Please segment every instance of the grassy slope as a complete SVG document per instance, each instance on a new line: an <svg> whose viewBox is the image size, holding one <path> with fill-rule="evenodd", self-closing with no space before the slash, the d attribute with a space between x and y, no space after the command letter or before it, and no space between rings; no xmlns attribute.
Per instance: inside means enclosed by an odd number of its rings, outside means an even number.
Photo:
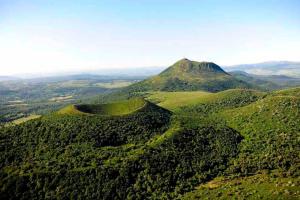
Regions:
<svg viewBox="0 0 300 200"><path fill-rule="evenodd" d="M30 116L20 118L13 121L12 122L12 123L17 125L28 121L31 120L36 119L40 117L41 117L41 115L37 115L33 114L32 115L28 115Z"/></svg>
<svg viewBox="0 0 300 200"><path fill-rule="evenodd" d="M243 135L244 139L241 145L241 152L237 159L232 161L232 166L229 168L228 173L254 173L258 170L269 169L281 169L290 178L277 178L275 181L268 176L264 177L259 176L254 180L259 180L258 184L253 184L253 177L240 178L237 185L244 185L240 188L235 184L236 180L230 181L219 189L201 187L201 190L194 192L191 196L187 195L187 198L201 196L210 199L218 197L226 199L233 195L238 198L242 199L246 197L253 198L261 197L270 199L279 197L282 198L292 199L300 194L294 192L289 186L285 187L284 184L289 181L296 181L297 188L299 188L299 180L288 175L298 173L299 161L299 153L300 149L296 146L299 141L300 125L300 88L292 88L294 89L281 90L268 94L251 90L234 89L216 93L186 92L153 92L147 97L151 101L156 102L160 105L177 113L182 119L185 114L187 124L195 123L199 125L214 118L213 124L226 124L238 131ZM284 186L276 189L270 189L278 183ZM224 192L225 187L230 189Z"/></svg>
<svg viewBox="0 0 300 200"><path fill-rule="evenodd" d="M86 113L82 112L77 109L76 109L75 105L69 105L61 109L56 113L58 114L62 114L77 115L89 115Z"/></svg>
<svg viewBox="0 0 300 200"><path fill-rule="evenodd" d="M147 100L152 101L150 102L158 103L160 106L173 111L178 111L180 108L188 106L194 106L198 104L206 104L229 100L229 99L236 98L243 94L247 93L254 96L263 96L265 93L247 89L231 89L222 92L214 93L205 92L201 91L189 92L151 92L149 96L148 94Z"/></svg>
<svg viewBox="0 0 300 200"><path fill-rule="evenodd" d="M223 112L223 116L229 123L233 127L238 130L241 130L247 137L247 134L251 134L263 131L274 131L295 132L299 131L300 117L299 112L300 114L300 98L292 96L275 96L273 97L268 97L245 107L233 109L225 112Z"/></svg>
<svg viewBox="0 0 300 200"><path fill-rule="evenodd" d="M300 151L299 147L300 129L300 100L298 97L288 96L275 96L265 98L247 106L226 111L223 112L222 117L226 120L228 125L241 133L244 137L242 144L241 152L233 167L235 171L243 173L253 173L257 170L262 169L277 169L279 168L290 173L296 173L300 163L299 152Z"/></svg>
<svg viewBox="0 0 300 200"><path fill-rule="evenodd" d="M144 107L147 103L146 101L141 98L135 98L127 101L117 102L118 103L102 104L93 104L87 105L89 104L77 105L71 105L64 108L59 111L58 110L58 114L62 114L81 115L88 115L95 114L108 115L117 116L129 114L134 112Z"/></svg>
<svg viewBox="0 0 300 200"><path fill-rule="evenodd" d="M184 195L183 199L187 200L190 199L255 199L296 199L299 197L300 183L300 178L280 177L275 174L270 175L262 173L263 174L257 174L252 176L235 178L229 178L219 177L211 181L206 183L199 186L196 191L191 192Z"/></svg>
<svg viewBox="0 0 300 200"><path fill-rule="evenodd" d="M201 62L191 61L186 59L182 59L174 64L164 71L158 75L149 78L143 81L133 84L126 88L124 88L123 93L129 93L151 91L199 91L199 90L215 92L224 90L232 88L251 88L251 85L232 76L224 71L217 65L213 63L209 62Z"/></svg>
<svg viewBox="0 0 300 200"><path fill-rule="evenodd" d="M293 88L274 92L268 95L264 98L247 105L239 107L226 109L224 108L217 110L217 116L229 126L240 132L244 139L240 145L240 153L238 157L233 160L226 174L236 174L239 178L231 179L220 177L210 182L201 185L194 191L185 195L183 199L232 199L233 197L237 199L246 199L244 198L255 199L259 198L266 199L296 199L300 197L299 189L300 181L296 174L299 175L300 161L299 155L300 119L300 101L299 96L300 88ZM253 176L248 175L257 173L260 170L266 170L279 169L279 176L275 173L267 171L267 174L257 174ZM249 174L243 178L237 174Z"/></svg>
<svg viewBox="0 0 300 200"><path fill-rule="evenodd" d="M75 176L81 176L80 180L75 179L82 184L79 188L85 188L86 184L91 184L90 181L94 181L92 186L99 185L98 181L103 179L88 176L88 183L83 181L87 176L81 174L88 173L92 170L98 170L107 177L107 171L120 170L120 173L126 172L135 177L135 183L131 188L133 197L137 193L136 199L145 199L143 195L147 196L152 195L154 199L162 194L161 188L169 199L191 187L190 183L199 185L199 180L205 180L210 176L215 177L220 170L224 170L225 163L237 153L237 144L240 140L239 135L231 130L215 130L209 127L193 130L183 130L175 120L170 128L160 135L158 131L165 128L157 130L157 126L162 123L160 110L156 110L157 114L153 115L146 111L149 116L137 127L134 116L141 114L142 118L146 113L136 113L132 115L111 118L111 119L96 115L88 116L69 115L50 116L43 118L38 121L15 128L23 134L15 134L13 138L21 137L24 145L32 143L39 146L28 145L28 152L35 150L35 159L39 161L33 164L27 161L25 148L20 147L20 159L25 157L24 162L10 164L12 165L3 167L3 174L14 174L17 180L21 175L25 179L34 174L40 175L44 173L50 174L59 172L60 169L68 169L72 174L62 176L56 185L63 184L65 178L71 179ZM114 141L116 135L123 137L129 129L145 134L146 140L137 140L136 145L132 143L141 135L137 134L117 144L101 144L93 145L94 141L101 141L107 138L107 142ZM37 190L38 186L34 185L37 179L33 178L35 180L31 180L33 191ZM75 184L70 184L61 188L69 188L73 193ZM8 175L3 183L6 187L11 179ZM116 188L120 188L124 184L115 180ZM6 136L18 132L14 130L7 130ZM12 151L9 155L16 156L15 147L10 147ZM113 128L117 129L109 134L108 128ZM114 178L109 177L107 181L113 182ZM144 131L150 128L149 134ZM7 159L5 153L2 159ZM153 123L153 119L157 121L157 124ZM163 115L170 116L168 112ZM101 132L103 137L98 137ZM33 171L32 165L36 165ZM147 187L143 189L145 182ZM46 127L47 132L43 131ZM21 146L19 143L14 145ZM136 171L131 172L132 168ZM63 191L69 194L69 191Z"/></svg>
<svg viewBox="0 0 300 200"><path fill-rule="evenodd" d="M300 123L299 110L299 89L294 89L275 92L265 97L267 94L251 90L235 89L217 93L199 92L153 92L149 94L148 100L158 103L163 107L171 110L180 115L185 112L193 118L197 115L220 114L224 121L229 125L240 132L245 138L242 144L241 155L236 161L239 163L245 162L244 156L250 156L248 162L256 164L260 159L264 162L260 167L265 170L265 164L272 163L274 157L275 161L279 154L283 156L282 164L285 165L289 155L297 159L295 145L299 139L295 133L300 133L299 125ZM240 199L249 198L277 198L292 199L300 196L297 192L299 189L299 179L290 177L286 178L278 177L273 178L274 174L269 175L257 175L227 180L218 179L200 186L197 191L185 194L185 198L204 198L213 199L218 198L231 199L233 196ZM167 142L179 133L181 128L174 124L170 129L163 134L155 136L148 141L145 146L137 146L134 149L130 143L125 146L116 147L121 149L124 148L126 159L135 160L142 156L148 148L160 148L162 144ZM105 104L106 113L124 113L142 105L140 100L135 100L138 102L128 104L133 106L129 109L127 104ZM105 164L110 165L119 163L123 158L119 156L106 160ZM68 106L66 113L77 114L83 113ZM283 142L278 144L283 148L277 148L277 143L273 144L272 140ZM275 147L272 149L266 149L263 143ZM215 184L218 182L217 187L210 187L209 185ZM199 110L203 112L194 112L195 108ZM264 160L265 156L272 160ZM236 173L236 165L232 170ZM197 123L202 123L202 119ZM271 138L267 136L276 136ZM240 172L245 169L239 169ZM295 163L299 162L295 159Z"/></svg>
<svg viewBox="0 0 300 200"><path fill-rule="evenodd" d="M277 91L273 92L273 95L282 96L289 96L300 97L300 87L295 87L297 88L293 88L282 90Z"/></svg>
<svg viewBox="0 0 300 200"><path fill-rule="evenodd" d="M147 99L148 100L157 104L162 107L173 111L182 106L188 105L195 104L202 100L203 99L212 94L212 93L201 91L197 91L195 92L151 92Z"/></svg>

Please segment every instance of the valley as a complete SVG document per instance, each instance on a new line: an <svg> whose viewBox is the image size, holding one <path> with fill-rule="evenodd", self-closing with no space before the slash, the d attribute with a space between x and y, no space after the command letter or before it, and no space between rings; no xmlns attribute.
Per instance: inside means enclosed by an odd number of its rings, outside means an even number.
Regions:
<svg viewBox="0 0 300 200"><path fill-rule="evenodd" d="M145 77L139 76L123 76L79 74L80 75L72 75L24 79L0 80L0 123L4 123L8 122L32 115L42 115L56 110L72 103L78 103L82 101L88 102L91 98L100 94L113 92L113 91L131 84L143 79Z"/></svg>

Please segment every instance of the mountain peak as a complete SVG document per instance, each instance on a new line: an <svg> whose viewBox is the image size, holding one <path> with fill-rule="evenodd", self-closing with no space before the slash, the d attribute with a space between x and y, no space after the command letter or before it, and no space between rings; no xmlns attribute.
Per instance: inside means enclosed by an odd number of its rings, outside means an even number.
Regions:
<svg viewBox="0 0 300 200"><path fill-rule="evenodd" d="M190 62L192 61L186 58L184 58L178 61L176 62Z"/></svg>
<svg viewBox="0 0 300 200"><path fill-rule="evenodd" d="M174 63L176 64L173 65L178 64L187 64L192 62L192 61L186 58L182 58L184 59L181 59Z"/></svg>
<svg viewBox="0 0 300 200"><path fill-rule="evenodd" d="M186 58L185 58L178 61L158 75L149 78L141 82L129 86L131 91L148 91L146 90L155 91L188 91L199 90L210 91L214 92L234 88L247 88L250 86L248 84L235 78L229 74L224 71L221 67L216 64L212 62L202 62L192 61Z"/></svg>
<svg viewBox="0 0 300 200"><path fill-rule="evenodd" d="M164 71L162 74L167 73L167 74L172 73L172 74L177 73L175 74L186 73L190 73L194 75L198 74L217 73L222 73L227 74L221 67L212 62L201 61L203 62L192 61L186 58L183 58Z"/></svg>

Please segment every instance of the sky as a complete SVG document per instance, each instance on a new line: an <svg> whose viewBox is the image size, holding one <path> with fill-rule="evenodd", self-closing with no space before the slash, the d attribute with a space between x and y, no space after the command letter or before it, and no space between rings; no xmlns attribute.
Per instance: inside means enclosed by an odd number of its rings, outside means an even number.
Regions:
<svg viewBox="0 0 300 200"><path fill-rule="evenodd" d="M71 0L0 0L0 75L29 74L39 73L43 74L61 72L99 70L108 68L112 69L159 66L169 66L178 60L184 58L200 61L211 61L221 65L231 65L245 63L255 63L273 60L281 60L300 61L300 0L251 0L247 1L227 0Z"/></svg>

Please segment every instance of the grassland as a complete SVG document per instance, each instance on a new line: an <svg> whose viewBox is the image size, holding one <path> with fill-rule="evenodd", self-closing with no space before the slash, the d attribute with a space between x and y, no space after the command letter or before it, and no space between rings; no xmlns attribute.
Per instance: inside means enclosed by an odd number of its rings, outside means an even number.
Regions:
<svg viewBox="0 0 300 200"><path fill-rule="evenodd" d="M202 91L186 92L150 92L147 96L147 100L156 103L160 106L167 109L174 111L178 111L180 108L188 106L194 106L198 104L209 104L222 101L226 101L226 99L231 99L244 93L248 93L257 96L261 96L265 95L265 93L253 90L245 89L232 89L221 92L215 93L206 92Z"/></svg>
<svg viewBox="0 0 300 200"><path fill-rule="evenodd" d="M180 107L184 107L183 106L196 104L202 101L209 96L213 94L212 93L201 91L198 91L194 92L151 92L147 99L148 100L155 103L164 108L174 111Z"/></svg>

